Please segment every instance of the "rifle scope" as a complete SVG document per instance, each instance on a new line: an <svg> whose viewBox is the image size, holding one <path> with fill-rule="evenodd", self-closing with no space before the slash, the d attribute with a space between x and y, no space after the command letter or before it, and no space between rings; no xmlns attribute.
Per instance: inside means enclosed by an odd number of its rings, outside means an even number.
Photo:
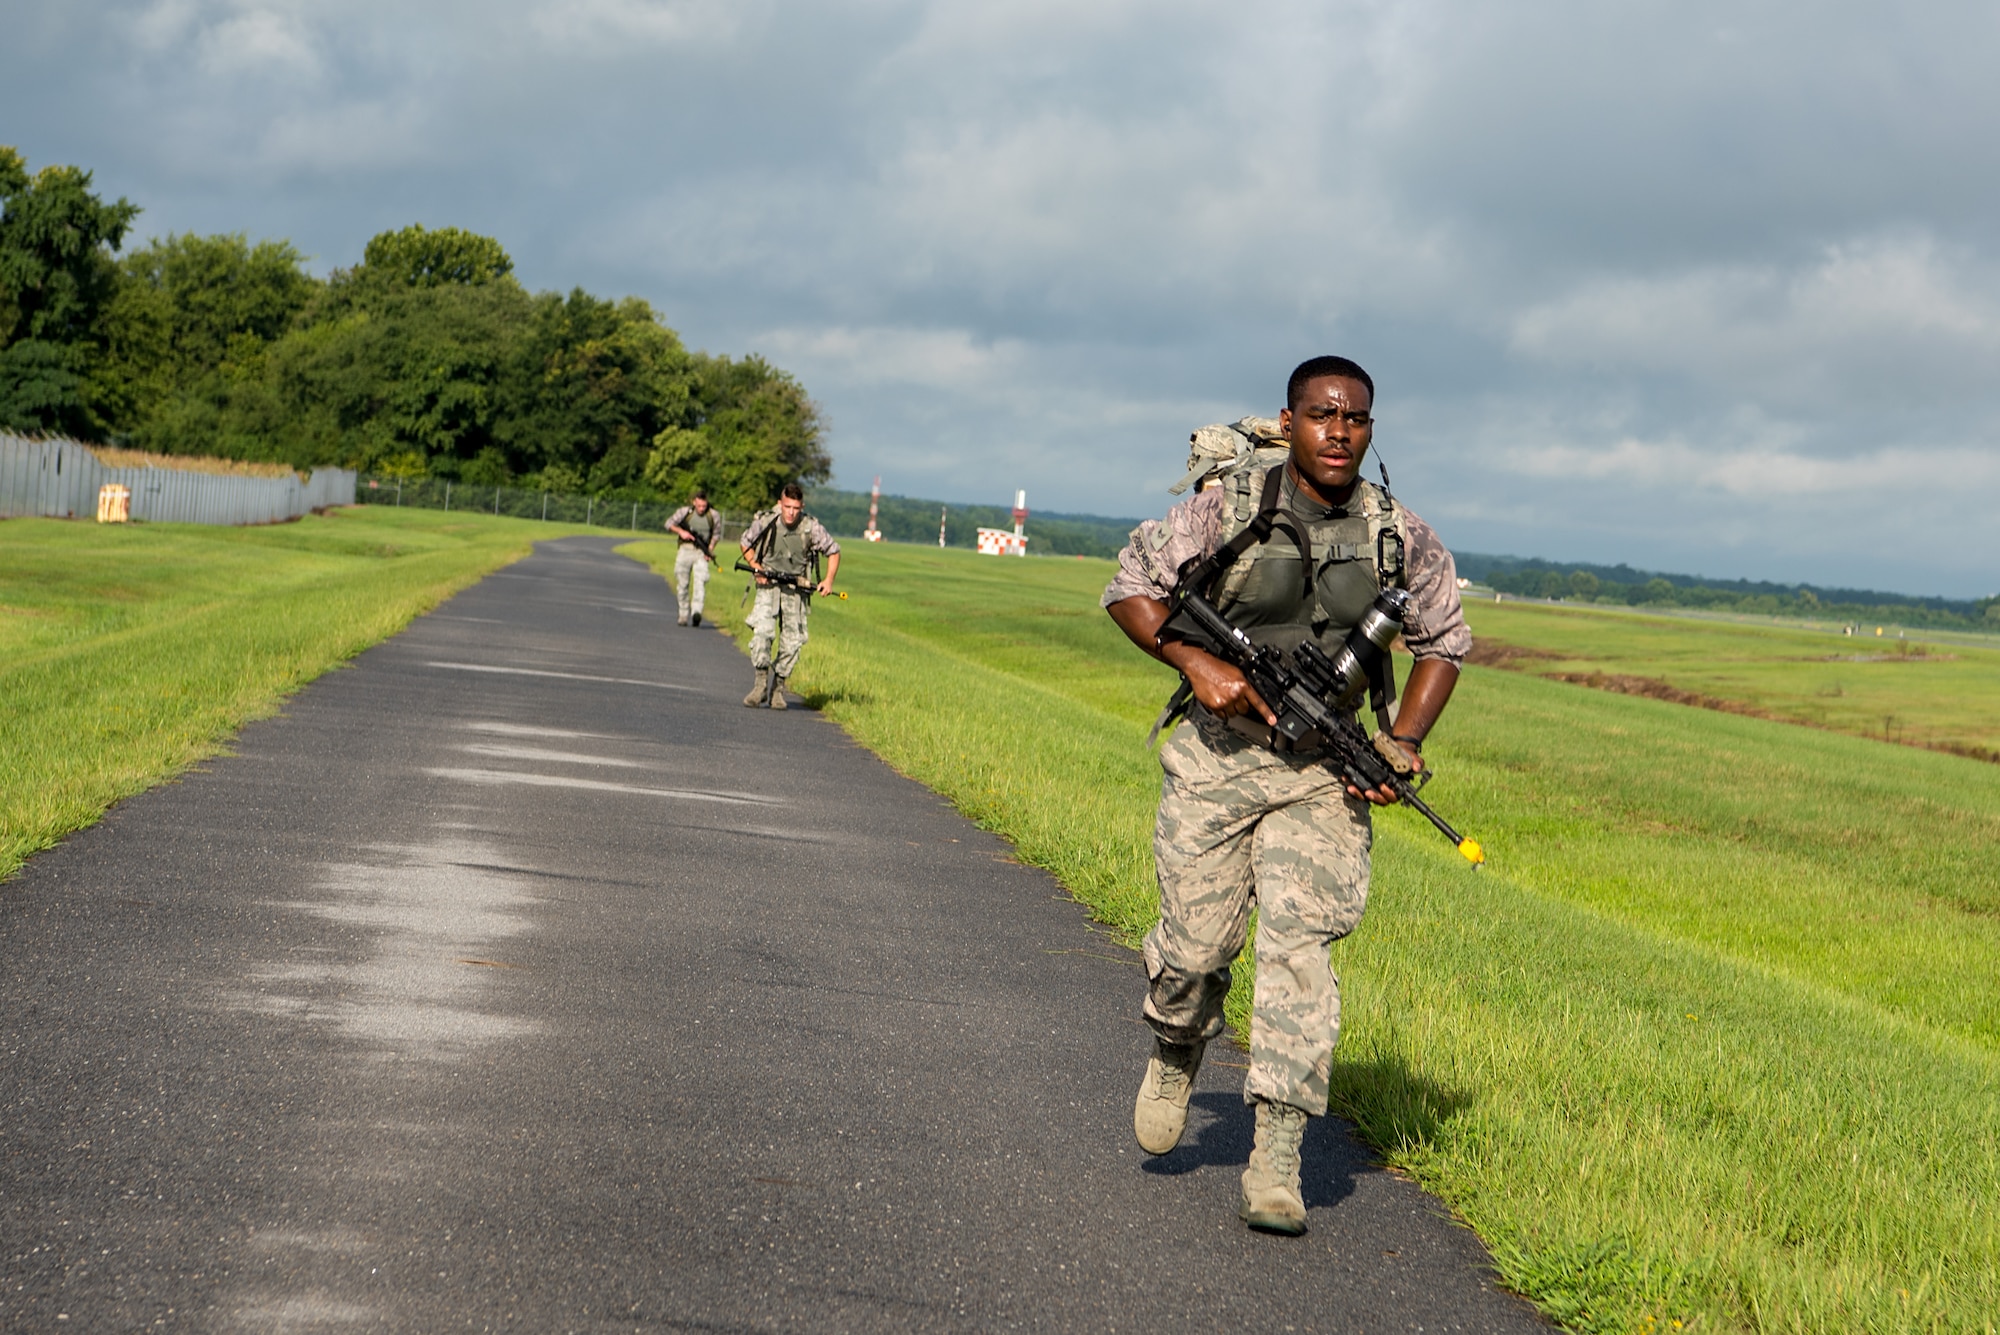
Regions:
<svg viewBox="0 0 2000 1335"><path fill-rule="evenodd" d="M1352 708L1389 653L1390 647L1402 630L1411 596L1403 589L1392 588L1381 591L1331 658L1308 640L1295 651L1295 659L1312 675L1324 678L1314 686L1340 710Z"/></svg>

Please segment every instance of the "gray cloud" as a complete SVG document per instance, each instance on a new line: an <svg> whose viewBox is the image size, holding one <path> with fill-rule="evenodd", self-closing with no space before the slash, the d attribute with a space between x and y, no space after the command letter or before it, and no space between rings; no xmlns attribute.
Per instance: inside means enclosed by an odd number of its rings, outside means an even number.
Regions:
<svg viewBox="0 0 2000 1335"><path fill-rule="evenodd" d="M288 235L325 265L352 262L372 231L421 219L501 236L530 284L646 295L698 346L761 350L796 370L829 409L841 481L962 500L1004 498L1019 484L1046 508L1156 513L1192 425L1274 407L1286 372L1303 354L1341 349L1369 364L1383 387L1381 440L1401 492L1465 547L1968 594L2000 584L1994 355L2000 338L2000 270L1994 249L2000 15L1977 5L1552 3L1526 11L1462 3L990 3L566 0L391 4L376 0L74 0L58 8L7 0L0 112L32 162L79 161L147 208L143 228Z"/></svg>

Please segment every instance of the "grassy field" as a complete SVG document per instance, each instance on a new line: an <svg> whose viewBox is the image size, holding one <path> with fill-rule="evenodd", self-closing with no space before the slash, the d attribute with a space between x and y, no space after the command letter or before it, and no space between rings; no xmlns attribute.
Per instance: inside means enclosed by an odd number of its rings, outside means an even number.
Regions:
<svg viewBox="0 0 2000 1335"><path fill-rule="evenodd" d="M35 519L0 522L0 809L0 880L14 873L24 858L97 819L107 807L214 753L244 721L273 712L285 696L323 671L387 636L450 594L527 552L532 540L566 532L555 525L368 507L309 517L287 524L238 528L159 524L117 526Z"/></svg>
<svg viewBox="0 0 2000 1335"><path fill-rule="evenodd" d="M1491 867L1477 874L1407 812L1380 817L1374 900L1361 930L1336 950L1346 1001L1335 1101L1395 1163L1448 1201L1491 1244L1507 1282L1576 1330L1990 1331L2000 1307L2000 902L2000 768L1971 759L1473 667L1431 748L1441 776L1428 796L1489 849ZM1014 841L1025 859L1051 869L1127 943L1154 913L1149 838L1158 777L1143 734L1171 683L1166 671L1128 648L1096 606L1108 562L995 560L957 552L852 544L841 575L853 601L819 604L795 686L864 743ZM1786 682L1829 670L1827 640L1716 626L1474 607L1474 627L1512 642L1695 683L1717 653L1776 710ZM1967 710L1993 710L1996 677L1971 675L1957 689ZM737 613L733 576L714 585L714 613ZM623 549L663 567L668 544L640 542ZM1883 672L1929 673L1950 664L1895 664Z"/></svg>
<svg viewBox="0 0 2000 1335"><path fill-rule="evenodd" d="M1870 633L1847 637L1801 627L1753 626L1528 603L1470 603L1467 614L1477 636L1528 652L1511 658L1507 665L1536 674L1608 678L1604 685L1644 690L1644 682L1658 682L1770 717L1906 744L1939 747L2000 759L2000 645L1979 645L1969 637L1914 639L1879 638Z"/></svg>

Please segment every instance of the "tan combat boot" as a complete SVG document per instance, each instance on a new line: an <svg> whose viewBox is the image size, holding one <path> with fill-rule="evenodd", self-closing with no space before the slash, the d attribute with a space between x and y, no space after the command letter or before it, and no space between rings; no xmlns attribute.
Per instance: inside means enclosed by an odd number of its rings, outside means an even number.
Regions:
<svg viewBox="0 0 2000 1335"><path fill-rule="evenodd" d="M1134 1128L1139 1145L1149 1154L1160 1155L1171 1151L1183 1136L1193 1081L1199 1068L1205 1046L1202 1042L1186 1045L1171 1044L1155 1036L1155 1054L1149 1061L1135 1105Z"/></svg>
<svg viewBox="0 0 2000 1335"><path fill-rule="evenodd" d="M784 710L788 708L785 693L785 677L774 677L769 707L775 710Z"/></svg>
<svg viewBox="0 0 2000 1335"><path fill-rule="evenodd" d="M1241 1218L1253 1229L1294 1236L1308 1230L1300 1186L1300 1148L1308 1117L1306 1111L1291 1105L1258 1101L1255 1106L1256 1125L1253 1151L1242 1179Z"/></svg>
<svg viewBox="0 0 2000 1335"><path fill-rule="evenodd" d="M769 693L771 675L768 669L757 669L752 689L744 698L742 703L747 707L758 707L765 704Z"/></svg>

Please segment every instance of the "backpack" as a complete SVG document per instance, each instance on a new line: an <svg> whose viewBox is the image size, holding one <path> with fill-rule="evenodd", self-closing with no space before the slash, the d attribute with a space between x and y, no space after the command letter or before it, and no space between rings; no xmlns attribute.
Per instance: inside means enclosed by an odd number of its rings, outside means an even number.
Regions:
<svg viewBox="0 0 2000 1335"><path fill-rule="evenodd" d="M1191 487L1198 492L1213 484L1224 487L1228 498L1221 537L1227 543L1254 522L1264 501L1265 482L1272 469L1284 465L1291 451L1275 419L1247 416L1232 424L1210 424L1191 433L1188 471L1168 492L1177 496ZM1368 541L1382 588L1404 587L1406 574L1407 527L1400 507L1386 487L1360 480L1355 499L1367 524ZM1225 608L1242 589L1255 556L1254 547L1225 571L1210 595Z"/></svg>

